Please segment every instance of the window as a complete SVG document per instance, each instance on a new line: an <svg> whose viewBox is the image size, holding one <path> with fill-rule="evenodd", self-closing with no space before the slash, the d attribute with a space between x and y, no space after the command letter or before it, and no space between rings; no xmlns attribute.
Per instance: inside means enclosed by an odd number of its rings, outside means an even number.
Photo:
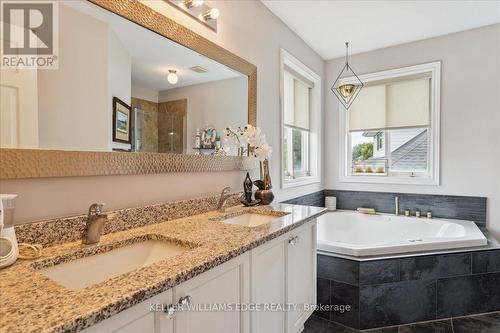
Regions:
<svg viewBox="0 0 500 333"><path fill-rule="evenodd" d="M433 63L359 76L365 85L349 110L340 109L341 149L344 160L341 169L341 180L352 182L400 183L407 184L439 184L439 63Z"/></svg>
<svg viewBox="0 0 500 333"><path fill-rule="evenodd" d="M319 122L320 116L321 85L320 78L313 72L285 51L281 49L281 66L282 70L281 81L282 134L282 187L296 186L319 181L318 156L320 124Z"/></svg>
<svg viewBox="0 0 500 333"><path fill-rule="evenodd" d="M287 66L285 66L284 77L284 132L284 173L286 179L293 179L310 175L309 156L309 144L310 128L309 124L310 112L310 91L313 87L312 83L301 77Z"/></svg>

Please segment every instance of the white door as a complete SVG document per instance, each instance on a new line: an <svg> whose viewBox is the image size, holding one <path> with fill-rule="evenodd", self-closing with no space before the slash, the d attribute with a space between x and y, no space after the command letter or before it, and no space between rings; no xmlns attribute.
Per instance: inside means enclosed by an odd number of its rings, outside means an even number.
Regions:
<svg viewBox="0 0 500 333"><path fill-rule="evenodd" d="M189 296L189 303L184 310L174 312L174 333L249 333L249 313L236 310L236 304L247 304L249 296L249 254L246 253L175 287L174 300L179 300ZM163 317L160 321L160 328L167 319L167 318Z"/></svg>
<svg viewBox="0 0 500 333"><path fill-rule="evenodd" d="M251 303L263 306L275 304L284 304L286 300L285 288L286 266L285 268L286 237L279 237L252 250L251 259ZM281 333L285 332L285 312L281 311L272 311L261 309L261 311L253 311L251 314L251 327L252 333Z"/></svg>
<svg viewBox="0 0 500 333"><path fill-rule="evenodd" d="M19 88L0 85L0 147L5 148L18 148L18 89Z"/></svg>
<svg viewBox="0 0 500 333"><path fill-rule="evenodd" d="M312 305L316 304L316 222L309 223L291 232L287 244L287 303L298 306L292 311L287 311L287 321L288 333L293 333L300 332L305 322L313 312L310 307L303 306L307 304Z"/></svg>
<svg viewBox="0 0 500 333"><path fill-rule="evenodd" d="M2 69L0 75L0 133L1 131L0 144L1 147L19 148L38 148L39 143L38 132L38 116L37 69Z"/></svg>

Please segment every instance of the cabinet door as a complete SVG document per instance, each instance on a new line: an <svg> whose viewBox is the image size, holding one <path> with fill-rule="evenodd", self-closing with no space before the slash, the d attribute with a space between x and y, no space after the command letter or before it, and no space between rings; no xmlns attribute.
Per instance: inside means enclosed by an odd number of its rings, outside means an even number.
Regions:
<svg viewBox="0 0 500 333"><path fill-rule="evenodd" d="M171 289L140 303L101 322L82 331L84 333L100 333L104 332L123 333L135 333L139 332L144 333L173 333L173 324L168 322L163 325L160 330L158 318L163 313L153 311L155 305L170 304L172 301L172 291Z"/></svg>
<svg viewBox="0 0 500 333"><path fill-rule="evenodd" d="M297 305L297 307L291 311L287 312L287 333L295 333L301 331L305 322L312 313L311 308L303 305L305 304L316 305L316 221L305 225L291 232L287 241L287 303Z"/></svg>
<svg viewBox="0 0 500 333"><path fill-rule="evenodd" d="M190 296L190 310L178 311L174 314L174 321L175 333L219 333L223 332L240 333L249 333L249 317L248 312L237 311L235 304L247 304L249 297L249 254L246 253L179 285L175 287L174 296L175 301L186 296ZM168 319L164 317L160 321L160 326ZM219 306L219 311L210 307L215 305Z"/></svg>
<svg viewBox="0 0 500 333"><path fill-rule="evenodd" d="M285 264L286 240L285 235L262 245L252 250L251 257L251 303L263 306L274 304L284 304L286 300L285 295L286 288L285 283L286 269ZM253 333L281 333L285 332L285 312L281 311L271 311L264 309L260 309L260 311L251 311L251 329Z"/></svg>

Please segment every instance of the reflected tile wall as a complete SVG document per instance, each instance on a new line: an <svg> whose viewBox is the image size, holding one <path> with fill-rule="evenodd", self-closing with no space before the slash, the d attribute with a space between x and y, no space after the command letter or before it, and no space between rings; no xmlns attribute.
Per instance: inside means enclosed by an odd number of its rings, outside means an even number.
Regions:
<svg viewBox="0 0 500 333"><path fill-rule="evenodd" d="M141 152L158 152L158 104L154 102L142 99L132 97L131 101L132 109L137 108L135 123L133 123L133 127L136 131L136 140L139 139L140 149Z"/></svg>
<svg viewBox="0 0 500 333"><path fill-rule="evenodd" d="M186 120L187 112L187 99L170 101L159 103L158 126L158 152L184 153L186 150L185 144L186 140L186 128L187 124Z"/></svg>

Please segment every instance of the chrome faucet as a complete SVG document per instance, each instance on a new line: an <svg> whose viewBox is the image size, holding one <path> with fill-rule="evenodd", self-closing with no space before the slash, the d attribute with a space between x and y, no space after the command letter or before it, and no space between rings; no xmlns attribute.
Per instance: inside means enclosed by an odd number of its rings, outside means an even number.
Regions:
<svg viewBox="0 0 500 333"><path fill-rule="evenodd" d="M85 232L83 236L82 243L87 245L94 244L99 242L103 227L107 219L107 215L102 213L102 209L105 204L103 203L93 203L89 208L87 220L85 228Z"/></svg>
<svg viewBox="0 0 500 333"><path fill-rule="evenodd" d="M399 216L399 197L397 196L395 196L395 215L398 216Z"/></svg>
<svg viewBox="0 0 500 333"><path fill-rule="evenodd" d="M231 191L231 187L226 187L222 190L218 203L217 210L222 213L225 213L227 208L226 209L226 204L229 198L242 195L239 193L227 194Z"/></svg>

